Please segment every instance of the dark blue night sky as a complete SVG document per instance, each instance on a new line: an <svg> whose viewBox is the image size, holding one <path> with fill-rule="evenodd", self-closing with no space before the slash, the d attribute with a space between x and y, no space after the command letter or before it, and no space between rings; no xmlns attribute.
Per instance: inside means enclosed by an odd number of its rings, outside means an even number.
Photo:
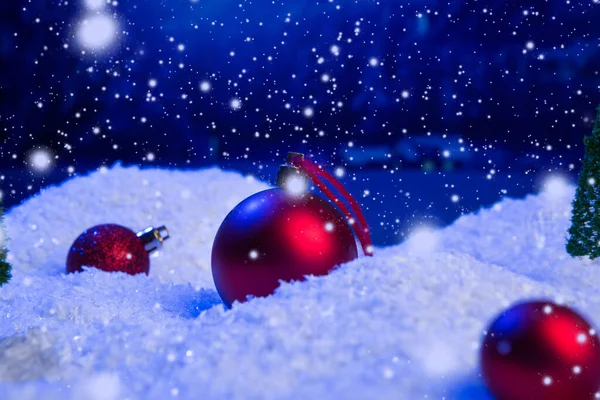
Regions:
<svg viewBox="0 0 600 400"><path fill-rule="evenodd" d="M48 185L111 164L192 168L215 164L268 179L289 150L311 153L318 162L347 171L344 182L363 201L373 225L380 227L378 244L397 241L404 225L430 218L444 224L461 214L492 202L505 195L520 196L532 191L548 173L575 174L579 166L583 136L590 133L600 99L600 5L597 0L571 1L363 1L255 1L153 0L125 1L83 0L11 1L1 3L0 124L0 184L6 206L14 205Z"/></svg>

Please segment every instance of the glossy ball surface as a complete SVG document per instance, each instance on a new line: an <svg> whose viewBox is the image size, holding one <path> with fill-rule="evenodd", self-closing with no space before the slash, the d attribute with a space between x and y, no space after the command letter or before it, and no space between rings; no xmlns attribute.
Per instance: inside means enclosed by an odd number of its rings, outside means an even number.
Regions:
<svg viewBox="0 0 600 400"><path fill-rule="evenodd" d="M249 295L259 297L266 296L274 292L282 281L303 280L305 275L325 275L336 266L357 258L358 254L356 242L351 228L342 215L332 204L313 194L306 194L302 196L293 196L281 189L270 189L251 196L240 203L230 212L222 223L215 238L212 251L212 272L216 287L226 306L230 307L234 301L245 301Z"/></svg>
<svg viewBox="0 0 600 400"><path fill-rule="evenodd" d="M490 391L497 400L563 400L567 399L590 400L597 399L596 394L600 388L600 345L596 331L586 320L570 308L545 301L532 301L515 305L505 311L492 323L485 336L481 352L481 365L484 378Z"/></svg>
<svg viewBox="0 0 600 400"><path fill-rule="evenodd" d="M132 275L140 273L149 274L149 256L142 242L135 232L128 228L114 224L103 224L91 228L85 231L75 240L70 249L67 258L66 267L67 273L80 272L84 266L93 267L110 272L124 272Z"/></svg>

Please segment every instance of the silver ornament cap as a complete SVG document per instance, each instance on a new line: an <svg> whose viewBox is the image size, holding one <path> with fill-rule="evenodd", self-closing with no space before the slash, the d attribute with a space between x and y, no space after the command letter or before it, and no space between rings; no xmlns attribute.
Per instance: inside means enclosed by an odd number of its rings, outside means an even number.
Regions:
<svg viewBox="0 0 600 400"><path fill-rule="evenodd" d="M279 187L287 191L296 192L305 192L307 185L307 176L297 167L291 164L293 158L299 158L302 160L305 156L301 153L293 152L288 152L286 163L280 166L278 172L276 184Z"/></svg>
<svg viewBox="0 0 600 400"><path fill-rule="evenodd" d="M161 226L157 228L151 226L139 232L137 232L137 236L141 239L144 244L145 250L149 253L153 252L153 251L162 249L163 244L164 240L170 238L169 232L165 226Z"/></svg>

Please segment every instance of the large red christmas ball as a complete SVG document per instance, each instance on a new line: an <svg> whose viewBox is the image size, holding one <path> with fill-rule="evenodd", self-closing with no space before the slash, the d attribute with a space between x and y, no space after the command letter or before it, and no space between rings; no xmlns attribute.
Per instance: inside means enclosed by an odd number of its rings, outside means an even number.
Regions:
<svg viewBox="0 0 600 400"><path fill-rule="evenodd" d="M481 352L481 365L484 378L489 389L497 400L591 400L600 398L596 397L600 387L600 344L596 331L587 321L570 308L545 301L532 301L518 304L503 312L492 324L485 336Z"/></svg>
<svg viewBox="0 0 600 400"><path fill-rule="evenodd" d="M222 223L215 238L212 251L212 272L217 290L224 302L229 308L235 300L242 302L246 300L248 295L259 297L272 294L282 281L302 280L305 275L325 275L336 266L356 258L358 253L353 231L344 218L332 204L313 194L295 196L282 189L278 188L264 191L251 196L240 203L230 212Z"/></svg>
<svg viewBox="0 0 600 400"><path fill-rule="evenodd" d="M144 243L135 232L128 228L114 224L103 224L91 228L83 232L72 245L67 256L67 273L81 271L84 266L94 267L109 272L124 272L132 275L140 273L149 274L149 255Z"/></svg>

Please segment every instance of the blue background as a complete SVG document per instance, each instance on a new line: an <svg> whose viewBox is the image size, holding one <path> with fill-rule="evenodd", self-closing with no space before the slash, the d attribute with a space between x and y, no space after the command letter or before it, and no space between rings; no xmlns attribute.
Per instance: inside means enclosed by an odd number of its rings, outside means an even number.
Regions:
<svg viewBox="0 0 600 400"><path fill-rule="evenodd" d="M195 168L214 164L271 180L288 150L307 152L331 170L344 167L343 182L362 202L379 244L396 243L417 224L445 225L460 215L508 196L522 196L538 189L549 175L558 174L571 180L580 166L583 136L590 133L600 99L600 4L594 1L481 2L401 1L231 1L149 0L110 2L99 10L90 10L83 1L52 1L4 1L0 6L0 105L0 185L4 206L13 206L50 184L118 162L146 167ZM103 52L82 51L77 32L83 21L101 13L117 23L116 41ZM32 167L29 155L39 147L52 156L52 166L41 172ZM208 93L199 89L202 81L211 82ZM242 101L239 110L231 107L232 98ZM310 118L304 114L308 106L314 111Z"/></svg>

